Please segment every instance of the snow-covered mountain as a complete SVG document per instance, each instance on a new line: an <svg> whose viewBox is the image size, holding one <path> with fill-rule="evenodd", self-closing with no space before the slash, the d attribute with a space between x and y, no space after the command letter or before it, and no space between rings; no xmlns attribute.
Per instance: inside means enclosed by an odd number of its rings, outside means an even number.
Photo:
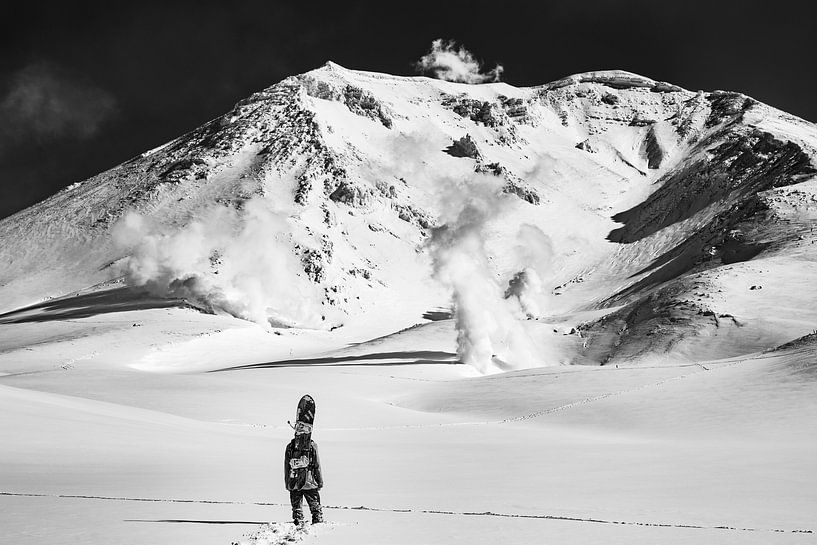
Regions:
<svg viewBox="0 0 817 545"><path fill-rule="evenodd" d="M799 543L815 534L817 406L815 243L817 127L734 92L697 93L625 72L589 72L530 89L498 83L469 85L346 70L332 63L259 92L205 126L0 221L0 523L9 542L158 543L468 543ZM328 484L321 494L328 523L297 530L288 523L291 505L281 482L280 456L293 434L287 422L304 392L318 403L315 431Z"/></svg>
<svg viewBox="0 0 817 545"><path fill-rule="evenodd" d="M0 319L7 322L48 309L49 299L99 294L100 300L127 308L141 288L156 297L279 327L333 329L378 316L380 334L445 316L452 307L459 313L459 335L486 312L499 324L515 319L540 348L525 364L604 363L659 356L674 360L728 357L777 346L812 332L817 322L817 247L813 230L817 213L817 126L735 92L694 92L623 71L587 72L536 87L518 88L502 83L473 85L349 70L329 62L317 70L286 79L237 103L231 111L187 134L83 182L76 183L48 199L0 222Z"/></svg>

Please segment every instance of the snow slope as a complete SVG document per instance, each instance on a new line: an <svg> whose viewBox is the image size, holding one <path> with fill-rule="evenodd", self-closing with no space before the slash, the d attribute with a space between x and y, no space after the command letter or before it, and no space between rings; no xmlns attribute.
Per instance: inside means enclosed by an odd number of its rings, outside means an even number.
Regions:
<svg viewBox="0 0 817 545"><path fill-rule="evenodd" d="M281 485L280 456L292 432L285 423L303 392L318 400L317 439L328 479L323 495L329 524L297 537L304 543L806 543L814 541L817 496L814 313L815 126L735 92L693 92L622 71L584 73L530 89L502 84L469 85L348 70L331 63L258 92L218 119L0 222L0 438L0 528L12 543L276 543L291 533L286 493ZM495 358L489 375L461 362L463 339L481 340L472 316L508 321L531 340L532 359Z"/></svg>
<svg viewBox="0 0 817 545"><path fill-rule="evenodd" d="M815 320L810 297L785 297L796 290L788 279L780 285L783 295L755 290L720 296L724 278L739 278L738 284L760 285L763 269L776 278L809 276L814 257L816 126L734 92L696 93L621 71L584 73L535 88L515 88L503 83L469 85L348 70L330 62L320 69L287 79L238 103L232 111L177 139L84 182L0 222L0 310L9 311L82 290L147 289L154 296L184 300L200 308L278 326L353 329L360 320L384 326L367 334L383 334L418 323L428 309L450 307L449 292L433 280L428 238L435 228L463 220L455 214L476 202L486 209L479 223L490 283L502 291L520 270L535 270L543 290L534 295L537 319L583 332L569 344L543 336L550 328L534 328L540 345L560 346L536 364L620 361L654 354L685 362L713 350L720 356L737 355L791 340L811 331ZM761 318L751 313L759 303L787 309ZM531 227L539 238L519 238Z"/></svg>
<svg viewBox="0 0 817 545"><path fill-rule="evenodd" d="M280 474L280 455L292 432L284 422L300 394L307 389L320 403L315 437L321 448L327 484L322 494L330 527L315 529L303 541L318 543L470 543L559 541L565 543L805 543L813 539L814 482L815 393L813 347L796 347L765 355L684 366L561 367L477 377L466 366L432 362L417 364L396 340L360 354L394 353L389 363L361 357L328 365L290 365L166 375L77 362L73 368L2 376L2 436L15 438L1 450L4 493L25 495L1 496L5 536L14 543L59 541L68 536L78 543L230 542L268 521L284 524L289 516Z"/></svg>

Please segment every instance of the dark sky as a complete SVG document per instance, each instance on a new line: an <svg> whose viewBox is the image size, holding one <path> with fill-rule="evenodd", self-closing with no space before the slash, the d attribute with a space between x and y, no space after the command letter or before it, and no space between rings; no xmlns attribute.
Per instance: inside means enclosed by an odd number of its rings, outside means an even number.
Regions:
<svg viewBox="0 0 817 545"><path fill-rule="evenodd" d="M737 90L812 121L817 121L815 54L817 50L815 2L763 1L570 0L525 2L394 2L339 2L234 0L229 2L63 2L53 5L32 0L2 10L0 25L0 219L76 181L82 180L188 131L230 109L236 101L287 76L308 71L331 59L345 67L409 75L434 38L456 39L489 66L504 64L503 80L520 86L544 83L572 73L596 69L624 69L689 88Z"/></svg>

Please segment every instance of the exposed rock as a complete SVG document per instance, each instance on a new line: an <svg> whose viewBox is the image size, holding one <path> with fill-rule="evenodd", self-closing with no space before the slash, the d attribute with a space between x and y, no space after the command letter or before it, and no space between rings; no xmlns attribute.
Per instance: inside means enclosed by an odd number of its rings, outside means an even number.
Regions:
<svg viewBox="0 0 817 545"><path fill-rule="evenodd" d="M591 153L598 153L598 149L591 143L589 139L586 139L581 142L575 145L575 148Z"/></svg>
<svg viewBox="0 0 817 545"><path fill-rule="evenodd" d="M448 106L456 113L462 117L469 119L477 123L481 123L489 127L495 127L503 124L502 116L504 112L499 104L467 98L463 96L454 97L450 96L443 100L443 105Z"/></svg>
<svg viewBox="0 0 817 545"><path fill-rule="evenodd" d="M313 186L312 180L307 175L302 174L298 176L294 198L294 202L301 205L307 204L306 203L310 192Z"/></svg>
<svg viewBox="0 0 817 545"><path fill-rule="evenodd" d="M296 251L300 252L302 268L308 277L314 282L319 283L325 280L326 276L326 267L332 263L334 248L333 242L325 235L320 238L320 248L303 248L299 245L295 245Z"/></svg>
<svg viewBox="0 0 817 545"><path fill-rule="evenodd" d="M658 140L654 126L652 126L646 134L642 147L642 152L646 157L649 169L659 169L664 158L664 152Z"/></svg>
<svg viewBox="0 0 817 545"><path fill-rule="evenodd" d="M305 249L301 256L301 265L308 278L316 283L322 282L325 278L325 262L323 254L320 251L312 249Z"/></svg>
<svg viewBox="0 0 817 545"><path fill-rule="evenodd" d="M656 258L650 265L632 275L639 276L645 273L650 273L637 282L606 300L604 304L613 305L635 294L642 293L692 271L700 271L713 268L720 265L746 261L753 258L769 247L770 241L755 235L758 225L766 224L773 219L771 210L763 198L755 194L752 197L741 201L719 214L678 245Z"/></svg>
<svg viewBox="0 0 817 545"><path fill-rule="evenodd" d="M792 349L796 349L806 347L813 347L817 346L817 329L814 332L785 343L775 348L774 351L780 351Z"/></svg>
<svg viewBox="0 0 817 545"><path fill-rule="evenodd" d="M520 98L511 98L509 99L504 99L502 105L505 110L505 112L509 118L518 123L529 123L528 106L524 100Z"/></svg>
<svg viewBox="0 0 817 545"><path fill-rule="evenodd" d="M208 168L206 162L200 158L182 158L171 163L159 176L169 182L177 182L184 179L203 179L207 177Z"/></svg>
<svg viewBox="0 0 817 545"><path fill-rule="evenodd" d="M487 173L505 178L506 182L502 189L503 193L515 195L521 199L531 204L536 205L540 205L540 198L537 192L524 181L499 163L497 162L488 164L478 163L474 171L481 173Z"/></svg>
<svg viewBox="0 0 817 545"><path fill-rule="evenodd" d="M344 203L350 206L359 207L367 205L371 202L373 196L371 190L348 181L341 181L333 191L328 195L332 201Z"/></svg>
<svg viewBox="0 0 817 545"><path fill-rule="evenodd" d="M463 95L457 96L448 95L443 100L443 105L452 109L455 113L476 123L492 128L498 128L503 127L512 132L512 140L517 140L514 123L529 123L528 106L524 100L519 98L508 98L500 95L494 102L471 99Z"/></svg>
<svg viewBox="0 0 817 545"><path fill-rule="evenodd" d="M454 157L478 159L481 159L481 154L478 149L476 144L469 134L468 134L455 141L447 148L443 151Z"/></svg>
<svg viewBox="0 0 817 545"><path fill-rule="evenodd" d="M613 216L614 220L626 225L609 233L608 239L614 242L630 243L650 235L669 225L690 217L713 203L722 203L722 209L727 208L737 199L773 188L796 183L800 175L817 173L808 155L795 143L778 140L768 133L752 129L746 133L732 133L725 142L710 150L710 154L669 173L659 181L660 187L639 205Z"/></svg>
<svg viewBox="0 0 817 545"><path fill-rule="evenodd" d="M638 115L633 117L629 124L630 126L639 127L651 126L655 124L656 120L640 116L642 115Z"/></svg>
<svg viewBox="0 0 817 545"><path fill-rule="evenodd" d="M387 128L392 128L392 116L386 107L369 92L352 85L346 85L340 88L307 74L297 77L307 95L318 99L343 102L352 113L379 122Z"/></svg>
<svg viewBox="0 0 817 545"><path fill-rule="evenodd" d="M347 85L343 91L344 102L349 109L355 114L378 121L386 128L392 128L393 121L386 108L370 93L354 86Z"/></svg>
<svg viewBox="0 0 817 545"><path fill-rule="evenodd" d="M753 106L756 102L752 99L742 94L731 92L717 91L709 94L706 98L711 102L711 111L709 116L706 121L705 126L710 128L727 120L731 122L738 121L747 110Z"/></svg>
<svg viewBox="0 0 817 545"><path fill-rule="evenodd" d="M337 88L325 81L317 79L307 73L303 75L299 76L299 78L307 95L324 100L339 101L341 94Z"/></svg>
<svg viewBox="0 0 817 545"><path fill-rule="evenodd" d="M355 267L348 270L348 273L354 276L359 276L367 280L370 280L372 276L370 271L367 269L359 267Z"/></svg>
<svg viewBox="0 0 817 545"><path fill-rule="evenodd" d="M695 322L701 314L701 308L695 305L676 301L674 297L684 292L682 288L675 286L669 286L655 293L642 298L596 321L579 325L578 330L585 340L584 345L585 356L604 365L616 361L631 361L647 353L665 353L674 345L686 337L695 334Z"/></svg>
<svg viewBox="0 0 817 545"><path fill-rule="evenodd" d="M601 100L602 102L609 105L614 105L618 104L620 99L617 95L607 92L602 95Z"/></svg>
<svg viewBox="0 0 817 545"><path fill-rule="evenodd" d="M382 180L377 180L375 183L375 187L378 192L384 197L388 199L393 199L397 198L397 192L395 186L386 182Z"/></svg>
<svg viewBox="0 0 817 545"><path fill-rule="evenodd" d="M403 221L414 224L423 229L428 229L436 226L436 221L427 213L412 206L393 202L392 207L397 213L399 218Z"/></svg>
<svg viewBox="0 0 817 545"><path fill-rule="evenodd" d="M521 199L533 205L540 205L540 198L538 194L534 189L527 185L512 181L508 181L502 189L504 193L517 195Z"/></svg>
<svg viewBox="0 0 817 545"><path fill-rule="evenodd" d="M480 121L480 113L482 112L483 106L489 104L486 102L473 99L451 97L451 99L443 102L444 105L451 105L454 112L462 117L469 119L476 122Z"/></svg>
<svg viewBox="0 0 817 545"><path fill-rule="evenodd" d="M682 92L686 91L682 87L665 82L657 81L650 89L651 91L656 92L665 93L678 92Z"/></svg>
<svg viewBox="0 0 817 545"><path fill-rule="evenodd" d="M663 82L658 82L649 78L621 70L610 70L606 71L600 71L588 72L572 75L562 79L551 82L540 87L545 90L553 90L572 85L584 83L595 83L619 90L638 88L644 88L656 92L684 92L683 88Z"/></svg>

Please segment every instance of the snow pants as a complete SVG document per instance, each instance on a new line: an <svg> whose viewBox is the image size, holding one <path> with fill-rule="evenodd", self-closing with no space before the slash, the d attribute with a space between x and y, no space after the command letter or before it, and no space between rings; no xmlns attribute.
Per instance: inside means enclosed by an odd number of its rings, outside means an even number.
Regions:
<svg viewBox="0 0 817 545"><path fill-rule="evenodd" d="M296 523L303 521L302 500L305 498L310 510L312 518L312 523L318 523L323 522L322 509L320 501L320 493L316 488L311 490L291 490L290 495L293 517L293 521Z"/></svg>

